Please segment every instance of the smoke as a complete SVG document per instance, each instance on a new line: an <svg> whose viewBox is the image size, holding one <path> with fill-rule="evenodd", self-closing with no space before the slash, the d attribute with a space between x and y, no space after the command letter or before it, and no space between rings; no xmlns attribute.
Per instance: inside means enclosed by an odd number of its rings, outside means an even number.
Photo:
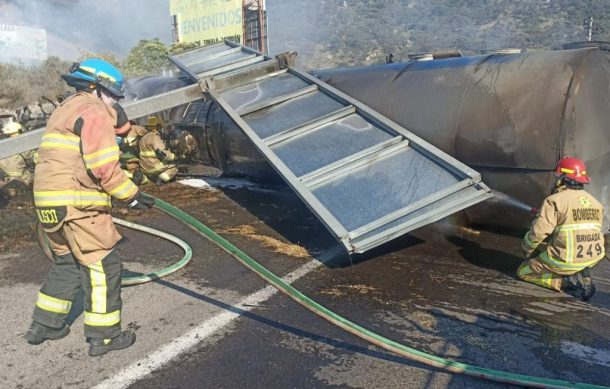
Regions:
<svg viewBox="0 0 610 389"><path fill-rule="evenodd" d="M86 0L0 0L0 23L46 29L49 55L53 55L70 60L76 59L83 51L96 52L111 52L123 57L142 39L160 38L165 43L171 42L171 19L169 13L169 0L132 0L128 1L110 0L98 1Z"/></svg>
<svg viewBox="0 0 610 389"><path fill-rule="evenodd" d="M332 35L333 28L329 22L329 17L333 14L328 11L335 7L334 0L325 1L277 0L266 0L268 28L269 53L273 55L288 51L297 51L299 55L297 63L306 67L317 67L319 62L325 63L321 52Z"/></svg>
<svg viewBox="0 0 610 389"><path fill-rule="evenodd" d="M594 39L610 39L610 3L597 0L555 0L551 1L531 0L500 0L486 1L483 7L478 0L449 1L445 0L267 0L270 47L272 53L296 49L300 54L298 63L305 67L331 67L383 63L391 52L396 61L406 61L409 54L448 49L459 49L465 54L477 54L482 50L512 47L521 48L540 48L555 49L568 42L586 39L581 21L586 17L593 16L597 27L594 31Z"/></svg>

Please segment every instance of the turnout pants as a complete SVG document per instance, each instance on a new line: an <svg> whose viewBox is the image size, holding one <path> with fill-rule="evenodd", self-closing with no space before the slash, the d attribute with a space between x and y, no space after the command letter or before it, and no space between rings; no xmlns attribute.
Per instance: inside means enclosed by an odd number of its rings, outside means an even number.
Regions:
<svg viewBox="0 0 610 389"><path fill-rule="evenodd" d="M562 291L562 281L564 276L570 276L579 272L588 267L592 267L598 264L602 260L600 259L596 262L587 262L580 264L570 264L563 268L556 267L551 270L550 265L545 263L539 256L525 261L521 264L517 271L517 276L524 281L557 291Z"/></svg>
<svg viewBox="0 0 610 389"><path fill-rule="evenodd" d="M540 261L535 258L533 258L523 262L519 267L517 271L517 275L521 280L553 290L557 291L561 291L562 282L563 276L555 273L546 268Z"/></svg>
<svg viewBox="0 0 610 389"><path fill-rule="evenodd" d="M122 302L120 293L121 275L121 260L114 250L101 260L87 266L76 261L70 253L60 256L54 255L54 261L40 290L33 315L33 320L41 324L51 327L59 328L63 326L81 287L84 295L84 333L87 338L113 338L119 335L121 326L120 319Z"/></svg>
<svg viewBox="0 0 610 389"><path fill-rule="evenodd" d="M160 162L154 170L144 171L144 173L150 180L155 181L159 179L166 183L170 181L175 177L178 172L177 166L170 164L171 165L166 165Z"/></svg>

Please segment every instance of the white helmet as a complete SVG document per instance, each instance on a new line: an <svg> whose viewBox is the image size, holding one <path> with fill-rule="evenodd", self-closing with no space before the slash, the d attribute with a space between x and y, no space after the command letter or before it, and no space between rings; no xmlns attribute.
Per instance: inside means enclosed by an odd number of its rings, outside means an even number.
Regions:
<svg viewBox="0 0 610 389"><path fill-rule="evenodd" d="M11 120L2 128L2 132L4 135L8 135L10 136L15 135L22 132L23 128L21 124L17 122L15 122Z"/></svg>

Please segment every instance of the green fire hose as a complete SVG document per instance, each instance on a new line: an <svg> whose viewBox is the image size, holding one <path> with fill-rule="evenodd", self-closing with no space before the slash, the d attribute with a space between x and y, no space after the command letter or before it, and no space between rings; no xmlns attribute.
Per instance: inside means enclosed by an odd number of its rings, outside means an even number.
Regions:
<svg viewBox="0 0 610 389"><path fill-rule="evenodd" d="M341 328L369 342L389 351L409 359L431 366L451 372L464 374L497 382L539 388L576 388L583 389L604 388L609 389L609 387L536 377L494 370L470 365L449 360L414 349L386 338L352 322L324 307L300 292L264 267L205 225L186 213L159 199L146 195L155 200L157 208L184 223L213 242L236 259L243 265L285 294L314 313Z"/></svg>
<svg viewBox="0 0 610 389"><path fill-rule="evenodd" d="M145 274L134 276L122 276L121 281L121 286L128 286L137 285L160 279L181 269L192 259L192 249L186 242L174 236L159 230L113 217L113 222L119 225L160 237L177 245L184 251L184 255L180 260L165 268ZM42 227L39 222L37 229L37 237L39 244L47 258L53 261L53 255L47 238L43 231Z"/></svg>
<svg viewBox="0 0 610 389"><path fill-rule="evenodd" d="M458 373L502 383L538 388L610 389L609 387L536 377L488 369L449 360L403 345L373 332L333 312L306 296L261 265L201 222L179 209L155 197L145 194L148 197L155 200L155 207L184 223L217 245L274 287L317 315L346 331L386 350L411 360L454 373ZM185 266L190 260L192 256L192 249L188 244L176 237L152 228L114 218L114 222L120 225L161 237L178 245L183 249L185 253L182 259L167 268L144 275L122 278L122 285L135 285L155 280L175 272ZM47 244L40 243L47 256L51 255ZM39 241L44 236L39 229Z"/></svg>
<svg viewBox="0 0 610 389"><path fill-rule="evenodd" d="M113 217L113 222L122 226L137 230L157 236L167 240L181 247L184 252L184 256L177 262L163 269L146 274L135 276L122 276L121 281L121 286L127 286L140 284L159 279L175 272L183 268L192 259L192 249L186 242L170 234L145 226L119 219Z"/></svg>

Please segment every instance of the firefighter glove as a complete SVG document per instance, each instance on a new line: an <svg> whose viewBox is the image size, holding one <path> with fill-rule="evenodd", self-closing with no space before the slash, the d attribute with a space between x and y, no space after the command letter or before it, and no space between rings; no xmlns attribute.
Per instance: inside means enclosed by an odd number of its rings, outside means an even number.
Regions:
<svg viewBox="0 0 610 389"><path fill-rule="evenodd" d="M155 203L154 199L147 197L142 196L141 192L138 192L138 193L132 200L128 201L128 207L132 209L139 210L148 210L153 207Z"/></svg>
<svg viewBox="0 0 610 389"><path fill-rule="evenodd" d="M158 148L156 149L155 150L155 154L157 158L161 161L164 161L166 159L167 155L165 152Z"/></svg>

